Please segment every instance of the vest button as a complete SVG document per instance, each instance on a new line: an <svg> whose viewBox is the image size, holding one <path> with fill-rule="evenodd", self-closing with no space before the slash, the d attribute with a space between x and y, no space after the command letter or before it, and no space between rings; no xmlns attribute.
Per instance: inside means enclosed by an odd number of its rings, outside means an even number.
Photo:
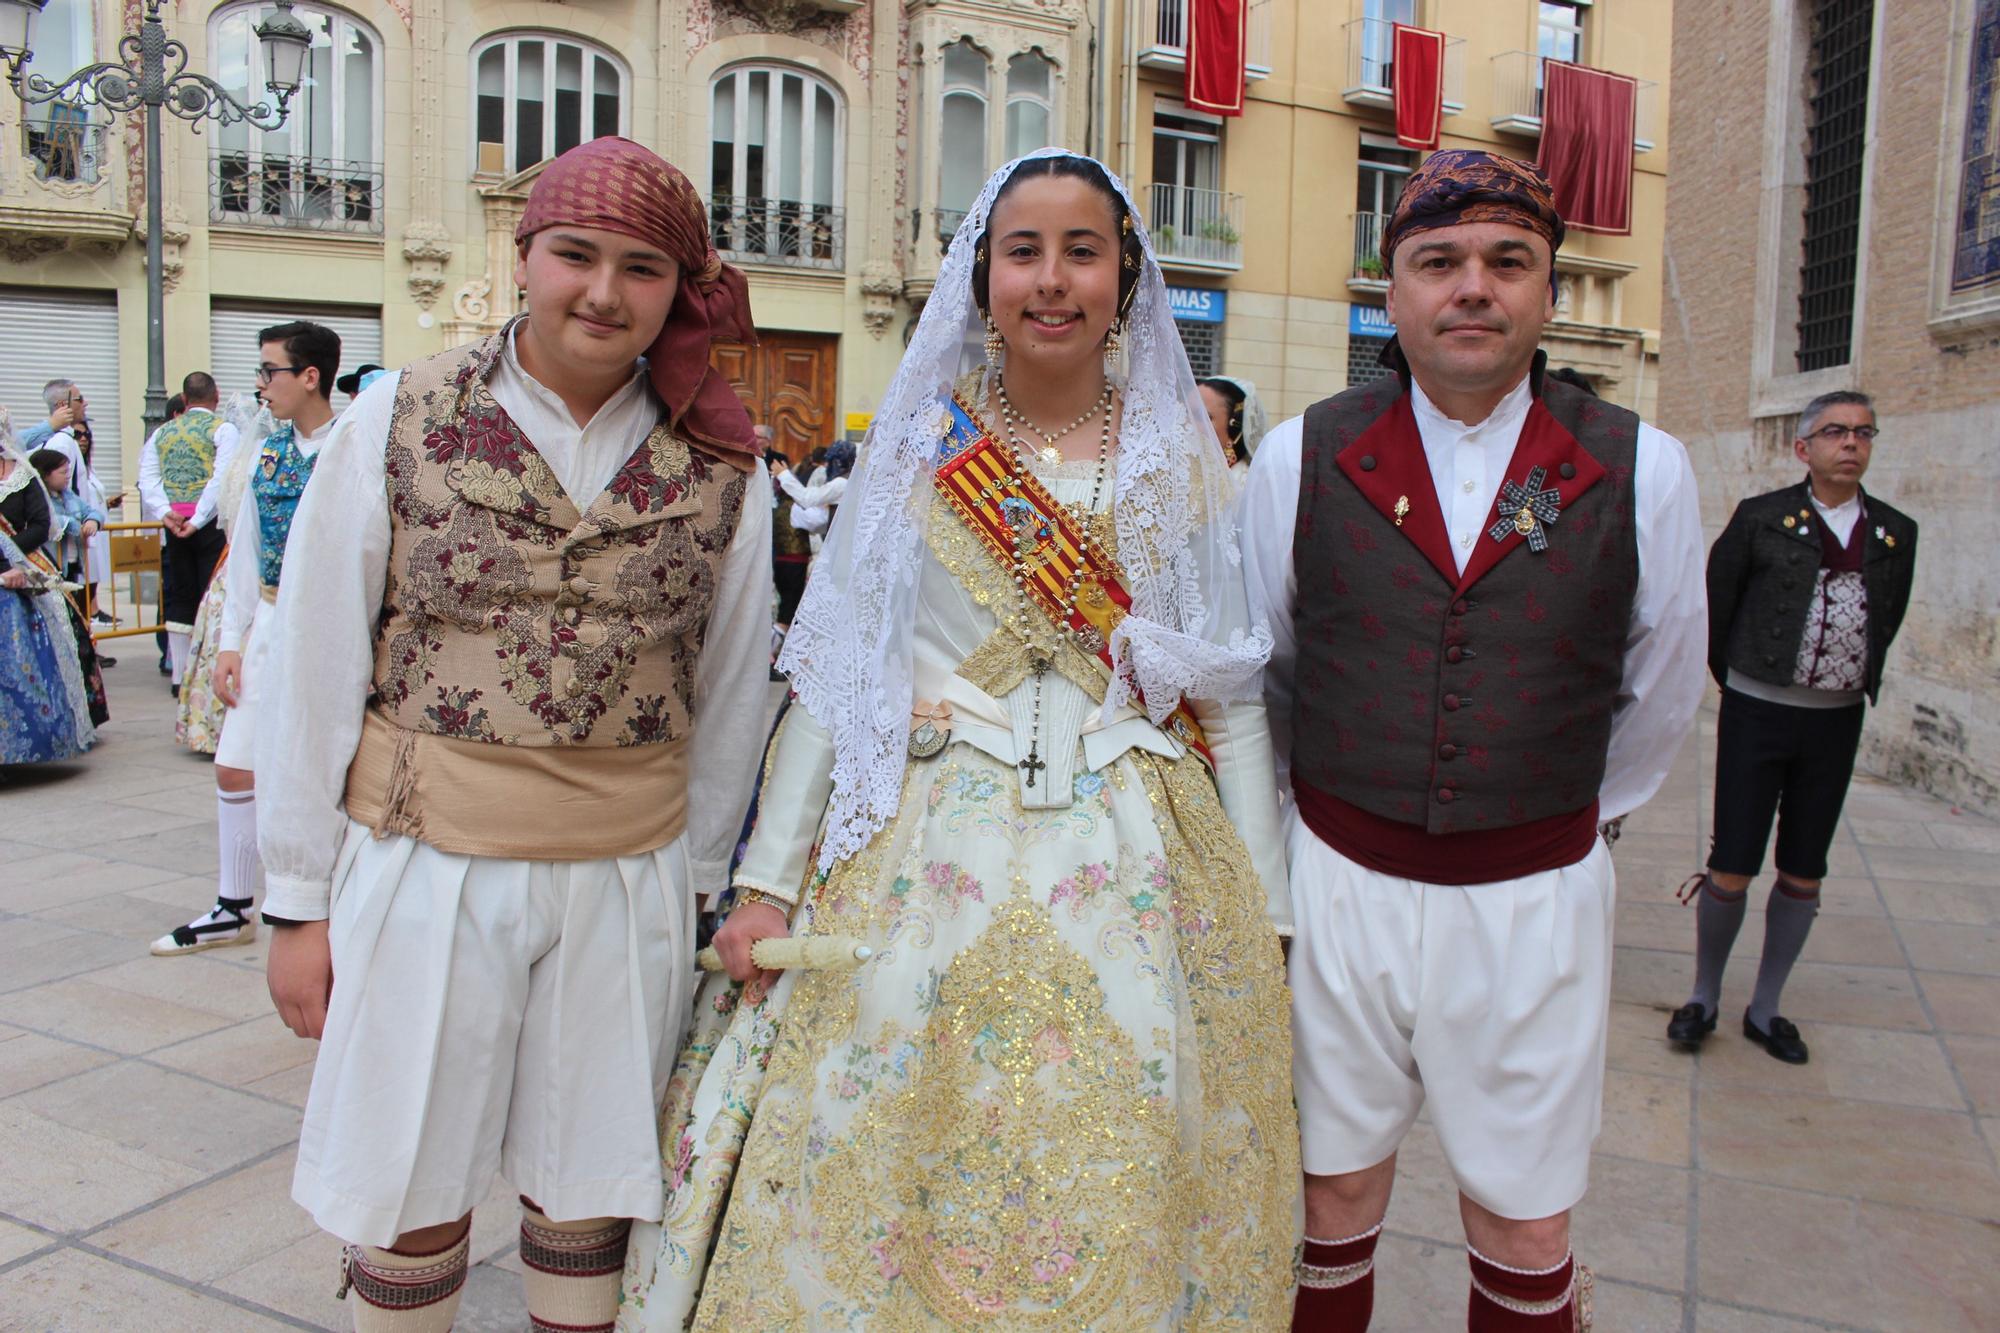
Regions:
<svg viewBox="0 0 2000 1333"><path fill-rule="evenodd" d="M1371 472L1375 470L1377 465L1374 455L1363 455L1359 461L1360 468L1365 472Z"/></svg>
<svg viewBox="0 0 2000 1333"><path fill-rule="evenodd" d="M1442 760L1449 761L1454 759L1458 752L1455 744L1447 742L1438 747L1438 757Z"/></svg>
<svg viewBox="0 0 2000 1333"><path fill-rule="evenodd" d="M1455 645L1445 649L1445 659L1451 663L1459 663L1464 655L1463 649L1459 646Z"/></svg>
<svg viewBox="0 0 2000 1333"><path fill-rule="evenodd" d="M1454 693L1448 693L1443 696L1442 704L1446 711L1456 711L1460 705L1459 696Z"/></svg>
<svg viewBox="0 0 2000 1333"><path fill-rule="evenodd" d="M1458 616L1463 616L1469 611L1469 605L1466 600L1461 598L1454 601L1451 607L1451 614Z"/></svg>
<svg viewBox="0 0 2000 1333"><path fill-rule="evenodd" d="M1448 804L1455 800L1456 793L1452 789L1448 788L1440 788L1437 794L1437 799L1440 803Z"/></svg>
<svg viewBox="0 0 2000 1333"><path fill-rule="evenodd" d="M1576 470L1573 464L1566 462L1559 466L1559 473L1560 477L1566 480L1575 478Z"/></svg>

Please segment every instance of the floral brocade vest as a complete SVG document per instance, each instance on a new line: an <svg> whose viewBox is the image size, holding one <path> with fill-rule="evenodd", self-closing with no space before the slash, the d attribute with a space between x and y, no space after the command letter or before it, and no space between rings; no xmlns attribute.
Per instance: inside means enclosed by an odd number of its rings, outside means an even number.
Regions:
<svg viewBox="0 0 2000 1333"><path fill-rule="evenodd" d="M192 409L160 426L156 445L162 487L171 505L192 509L199 501L214 471L216 451L215 436L220 420L216 414L204 409Z"/></svg>
<svg viewBox="0 0 2000 1333"><path fill-rule="evenodd" d="M683 741L691 731L696 665L715 595L718 570L740 517L747 486L743 472L675 434L662 419L587 508L579 510L527 436L492 396L488 382L509 335L502 333L412 364L401 374L385 459L392 549L375 651L375 710L402 731L519 747L633 747Z"/></svg>
<svg viewBox="0 0 2000 1333"><path fill-rule="evenodd" d="M260 580L265 588L275 589L279 584L284 555L294 515L318 455L306 456L298 447L294 429L288 422L267 438L261 449L258 466L250 482L256 508L260 555Z"/></svg>

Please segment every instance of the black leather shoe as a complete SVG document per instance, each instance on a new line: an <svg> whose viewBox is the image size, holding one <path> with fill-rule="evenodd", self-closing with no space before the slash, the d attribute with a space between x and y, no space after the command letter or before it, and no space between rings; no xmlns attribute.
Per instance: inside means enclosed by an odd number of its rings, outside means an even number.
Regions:
<svg viewBox="0 0 2000 1333"><path fill-rule="evenodd" d="M1704 1039L1715 1030L1717 1023L1716 1015L1708 1014L1699 1002L1690 1002L1674 1012L1668 1025L1667 1034L1668 1039L1690 1050L1698 1049Z"/></svg>
<svg viewBox="0 0 2000 1333"><path fill-rule="evenodd" d="M1773 1057L1789 1064L1801 1065L1809 1060L1809 1052L1796 1026L1781 1016L1773 1015L1768 1032L1758 1029L1746 1013L1743 1022L1744 1035L1763 1048Z"/></svg>

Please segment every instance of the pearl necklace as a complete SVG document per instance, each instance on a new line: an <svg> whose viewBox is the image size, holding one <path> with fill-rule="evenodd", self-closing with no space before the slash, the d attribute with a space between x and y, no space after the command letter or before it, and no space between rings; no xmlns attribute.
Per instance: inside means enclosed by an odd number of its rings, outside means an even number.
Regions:
<svg viewBox="0 0 2000 1333"><path fill-rule="evenodd" d="M1065 461L1056 443L1081 427L1100 411L1108 411L1115 389L1108 379L1102 394L1096 402L1075 420L1055 432L1045 432L1037 425L1013 409L1004 387L1004 380L996 375L995 384L1004 424L1010 436L1014 435L1017 424L1024 427L1043 442L1038 454L1043 462L1052 465ZM1108 433L1109 417L1107 413L1106 429Z"/></svg>
<svg viewBox="0 0 2000 1333"><path fill-rule="evenodd" d="M1088 505L1080 511L1076 539L1078 565L1065 585L1055 618L1055 651L1066 642L1074 642L1079 649L1095 654L1097 645L1084 640L1071 623L1089 561L1089 521L1097 508L1108 469L1108 456L1115 409L1112 386L1107 384L1105 394L1091 411L1060 433L1068 435L1100 408L1104 412L1099 451ZM1024 634L1036 618L1027 587L1034 573L1028 561L1037 546L1039 524L1031 522L1014 526L1014 556L1010 572L1016 588L1017 611ZM1044 677L1054 663L1030 638L1034 687L1030 733L1030 753L1015 766L1023 771L1025 787L1034 789L1038 774L1048 766L1038 753ZM1003 417L1016 470L1026 476L1031 464L1001 389ZM1062 460L1051 440L1042 457L1054 451L1058 463ZM1101 643L1096 631L1088 628L1084 632Z"/></svg>

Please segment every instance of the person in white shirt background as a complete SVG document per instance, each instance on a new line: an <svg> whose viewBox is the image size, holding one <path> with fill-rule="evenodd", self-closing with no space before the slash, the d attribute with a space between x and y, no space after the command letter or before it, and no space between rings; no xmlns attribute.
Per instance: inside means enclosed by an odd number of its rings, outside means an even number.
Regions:
<svg viewBox="0 0 2000 1333"><path fill-rule="evenodd" d="M163 613L176 695L188 664L193 621L226 541L215 514L221 493L215 479L227 471L240 437L236 427L219 416L219 391L209 373L195 370L183 378L182 389L188 410L158 427L147 439L141 453L138 484L144 512L165 524L162 576Z"/></svg>
<svg viewBox="0 0 2000 1333"><path fill-rule="evenodd" d="M213 691L226 710L215 759L218 812L219 881L217 902L207 912L152 942L154 956L172 956L253 941L257 932L253 911L262 876L257 844L254 768L257 697L270 689L264 678L275 668L266 636L251 637L260 609L275 602L292 516L337 416L330 403L341 352L340 336L324 325L298 320L261 331L258 391L281 426L259 444L259 456L231 523L219 644L214 667ZM227 474L231 460L218 460L217 478Z"/></svg>

